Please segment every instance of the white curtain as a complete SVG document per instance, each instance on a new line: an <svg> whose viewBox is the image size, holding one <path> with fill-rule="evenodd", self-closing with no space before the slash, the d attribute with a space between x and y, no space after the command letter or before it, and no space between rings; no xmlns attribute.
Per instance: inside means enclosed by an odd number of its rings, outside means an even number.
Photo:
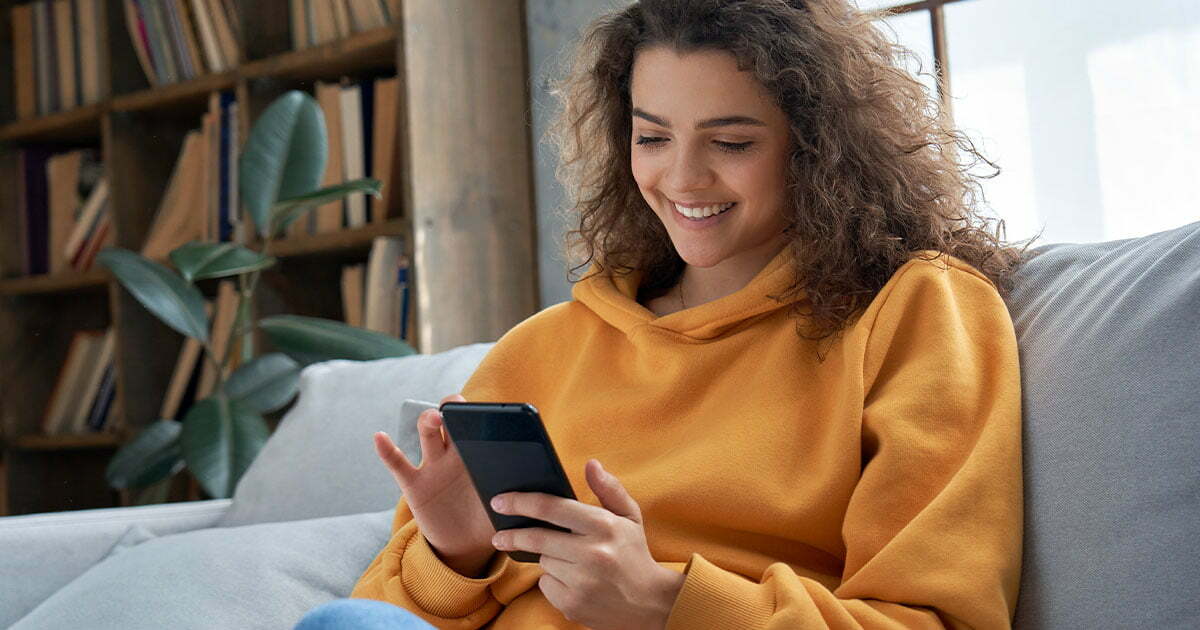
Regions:
<svg viewBox="0 0 1200 630"><path fill-rule="evenodd" d="M1200 202L1194 189L1200 181L1200 0L997 0L968 0L944 5L954 121L1001 170L1000 176L982 181L988 212L1005 220L1009 241L1023 240L1043 231L1037 243L1098 241L1139 236L1200 220ZM927 10L888 18L885 30L921 58L921 73L932 73L932 40ZM862 8L903 4L894 0L858 0ZM993 170L983 163L974 172L984 176ZM917 75L932 88L933 77Z"/></svg>

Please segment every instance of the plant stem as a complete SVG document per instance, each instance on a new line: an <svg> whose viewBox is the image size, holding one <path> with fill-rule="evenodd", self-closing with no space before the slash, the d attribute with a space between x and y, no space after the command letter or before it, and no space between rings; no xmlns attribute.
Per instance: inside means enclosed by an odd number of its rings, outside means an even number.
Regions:
<svg viewBox="0 0 1200 630"><path fill-rule="evenodd" d="M253 295L259 280L261 270L257 269L247 274L238 274L238 281L240 287L237 308L237 315L232 323L228 343L217 367L218 381L216 387L216 391L222 391L226 380L224 369L229 363L232 356L235 334L241 334L245 337L250 337L253 327L247 328L246 323L250 316L250 311L253 301ZM260 253L264 256L269 256L269 251L272 240L270 232L264 240L263 248ZM243 342L242 346L245 353L248 342Z"/></svg>

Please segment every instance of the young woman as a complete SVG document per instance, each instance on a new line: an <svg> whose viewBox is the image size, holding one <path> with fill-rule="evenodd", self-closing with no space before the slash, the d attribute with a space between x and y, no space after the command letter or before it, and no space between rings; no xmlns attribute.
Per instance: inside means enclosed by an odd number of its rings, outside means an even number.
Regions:
<svg viewBox="0 0 1200 630"><path fill-rule="evenodd" d="M374 613L401 627L481 628L1001 628L1009 626L1017 593L1021 549L1020 386L1016 338L1001 294L1020 253L1005 247L972 205L975 183L954 151L978 155L937 109L936 101L899 63L902 52L845 0L644 0L597 20L587 31L560 93L565 106L555 131L577 222L572 241L590 272L573 287L573 299L528 318L501 338L455 400L530 402L539 409L580 500L528 493L500 495L496 510L543 519L571 530L492 530L453 446L444 440L436 410L418 420L424 461L417 468L380 432L375 445L403 491L390 541L362 575L350 599L334 603L321 617L365 624ZM540 564L517 563L498 549L540 552Z"/></svg>

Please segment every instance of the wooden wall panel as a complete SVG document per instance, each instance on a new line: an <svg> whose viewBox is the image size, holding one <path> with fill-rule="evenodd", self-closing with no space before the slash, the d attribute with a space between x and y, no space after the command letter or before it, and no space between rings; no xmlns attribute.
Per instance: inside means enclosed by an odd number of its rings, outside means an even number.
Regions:
<svg viewBox="0 0 1200 630"><path fill-rule="evenodd" d="M434 353L467 343L494 340L536 310L535 216L532 195L523 1L415 0L404 3L402 62L407 94L407 163L410 169L412 225L416 246L415 278L419 315L418 343L423 353Z"/></svg>

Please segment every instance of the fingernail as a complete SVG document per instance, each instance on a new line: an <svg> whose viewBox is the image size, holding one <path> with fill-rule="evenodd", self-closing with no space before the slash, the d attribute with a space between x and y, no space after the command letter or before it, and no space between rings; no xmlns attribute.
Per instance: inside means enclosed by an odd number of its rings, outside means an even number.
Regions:
<svg viewBox="0 0 1200 630"><path fill-rule="evenodd" d="M504 511L507 507L508 499L502 495L496 495L491 501L491 505L493 510L500 511Z"/></svg>
<svg viewBox="0 0 1200 630"><path fill-rule="evenodd" d="M499 550L503 550L507 549L507 545L502 534L496 533L492 540L494 547Z"/></svg>

